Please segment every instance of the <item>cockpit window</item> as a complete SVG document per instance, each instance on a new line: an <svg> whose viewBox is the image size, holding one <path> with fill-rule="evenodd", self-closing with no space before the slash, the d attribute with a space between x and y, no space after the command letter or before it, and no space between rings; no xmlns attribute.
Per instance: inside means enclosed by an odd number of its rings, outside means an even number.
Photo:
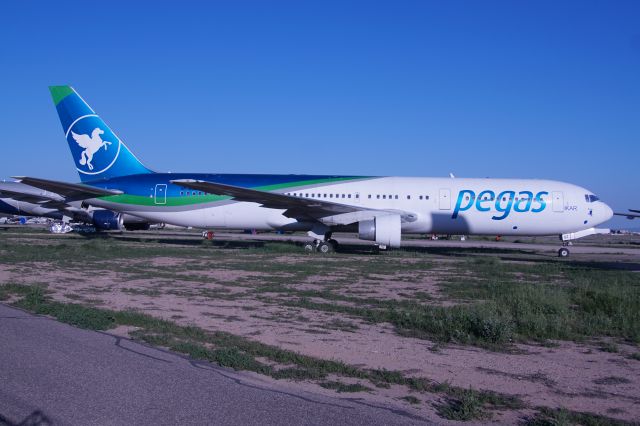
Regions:
<svg viewBox="0 0 640 426"><path fill-rule="evenodd" d="M596 195L590 194L585 194L585 198L586 202L590 203L598 201L599 199Z"/></svg>

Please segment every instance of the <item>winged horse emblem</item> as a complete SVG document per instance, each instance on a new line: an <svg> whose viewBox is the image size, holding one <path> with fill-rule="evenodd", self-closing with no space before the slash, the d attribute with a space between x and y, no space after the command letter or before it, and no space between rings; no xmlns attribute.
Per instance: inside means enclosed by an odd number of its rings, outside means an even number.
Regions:
<svg viewBox="0 0 640 426"><path fill-rule="evenodd" d="M79 163L82 165L87 165L89 170L93 170L92 160L94 155L100 148L104 147L106 152L108 145L111 145L111 142L103 141L100 135L104 134L104 131L99 128L95 128L92 132L90 137L86 134L78 134L71 132L74 139L84 151L82 151Z"/></svg>

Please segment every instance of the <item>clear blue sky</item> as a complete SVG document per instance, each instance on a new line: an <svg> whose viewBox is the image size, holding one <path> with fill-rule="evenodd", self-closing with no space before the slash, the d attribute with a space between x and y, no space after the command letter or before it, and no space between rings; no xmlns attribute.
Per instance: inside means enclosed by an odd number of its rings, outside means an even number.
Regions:
<svg viewBox="0 0 640 426"><path fill-rule="evenodd" d="M71 84L149 167L161 171L446 176L450 171L461 177L541 177L572 182L593 190L617 211L640 206L640 1L361 1L305 1L133 2L10 1L3 4L0 16L0 74L2 78L0 176L29 175L74 181L78 180L47 86ZM610 226L638 226L620 218Z"/></svg>

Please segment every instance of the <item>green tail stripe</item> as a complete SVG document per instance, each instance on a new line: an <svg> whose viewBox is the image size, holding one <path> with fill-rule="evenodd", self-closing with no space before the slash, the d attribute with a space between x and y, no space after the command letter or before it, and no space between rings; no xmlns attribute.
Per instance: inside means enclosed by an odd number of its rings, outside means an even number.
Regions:
<svg viewBox="0 0 640 426"><path fill-rule="evenodd" d="M57 106L63 99L74 92L72 88L68 86L50 86L49 88L55 105Z"/></svg>

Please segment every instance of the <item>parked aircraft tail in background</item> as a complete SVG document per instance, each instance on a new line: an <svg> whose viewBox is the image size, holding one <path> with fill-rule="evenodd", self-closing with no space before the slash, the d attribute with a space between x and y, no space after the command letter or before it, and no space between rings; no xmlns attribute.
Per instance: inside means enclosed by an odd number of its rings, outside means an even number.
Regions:
<svg viewBox="0 0 640 426"><path fill-rule="evenodd" d="M152 173L152 171L143 165L95 112L78 94L71 86L50 86L50 91L55 105L78 172L82 181L93 181L123 176Z"/></svg>

